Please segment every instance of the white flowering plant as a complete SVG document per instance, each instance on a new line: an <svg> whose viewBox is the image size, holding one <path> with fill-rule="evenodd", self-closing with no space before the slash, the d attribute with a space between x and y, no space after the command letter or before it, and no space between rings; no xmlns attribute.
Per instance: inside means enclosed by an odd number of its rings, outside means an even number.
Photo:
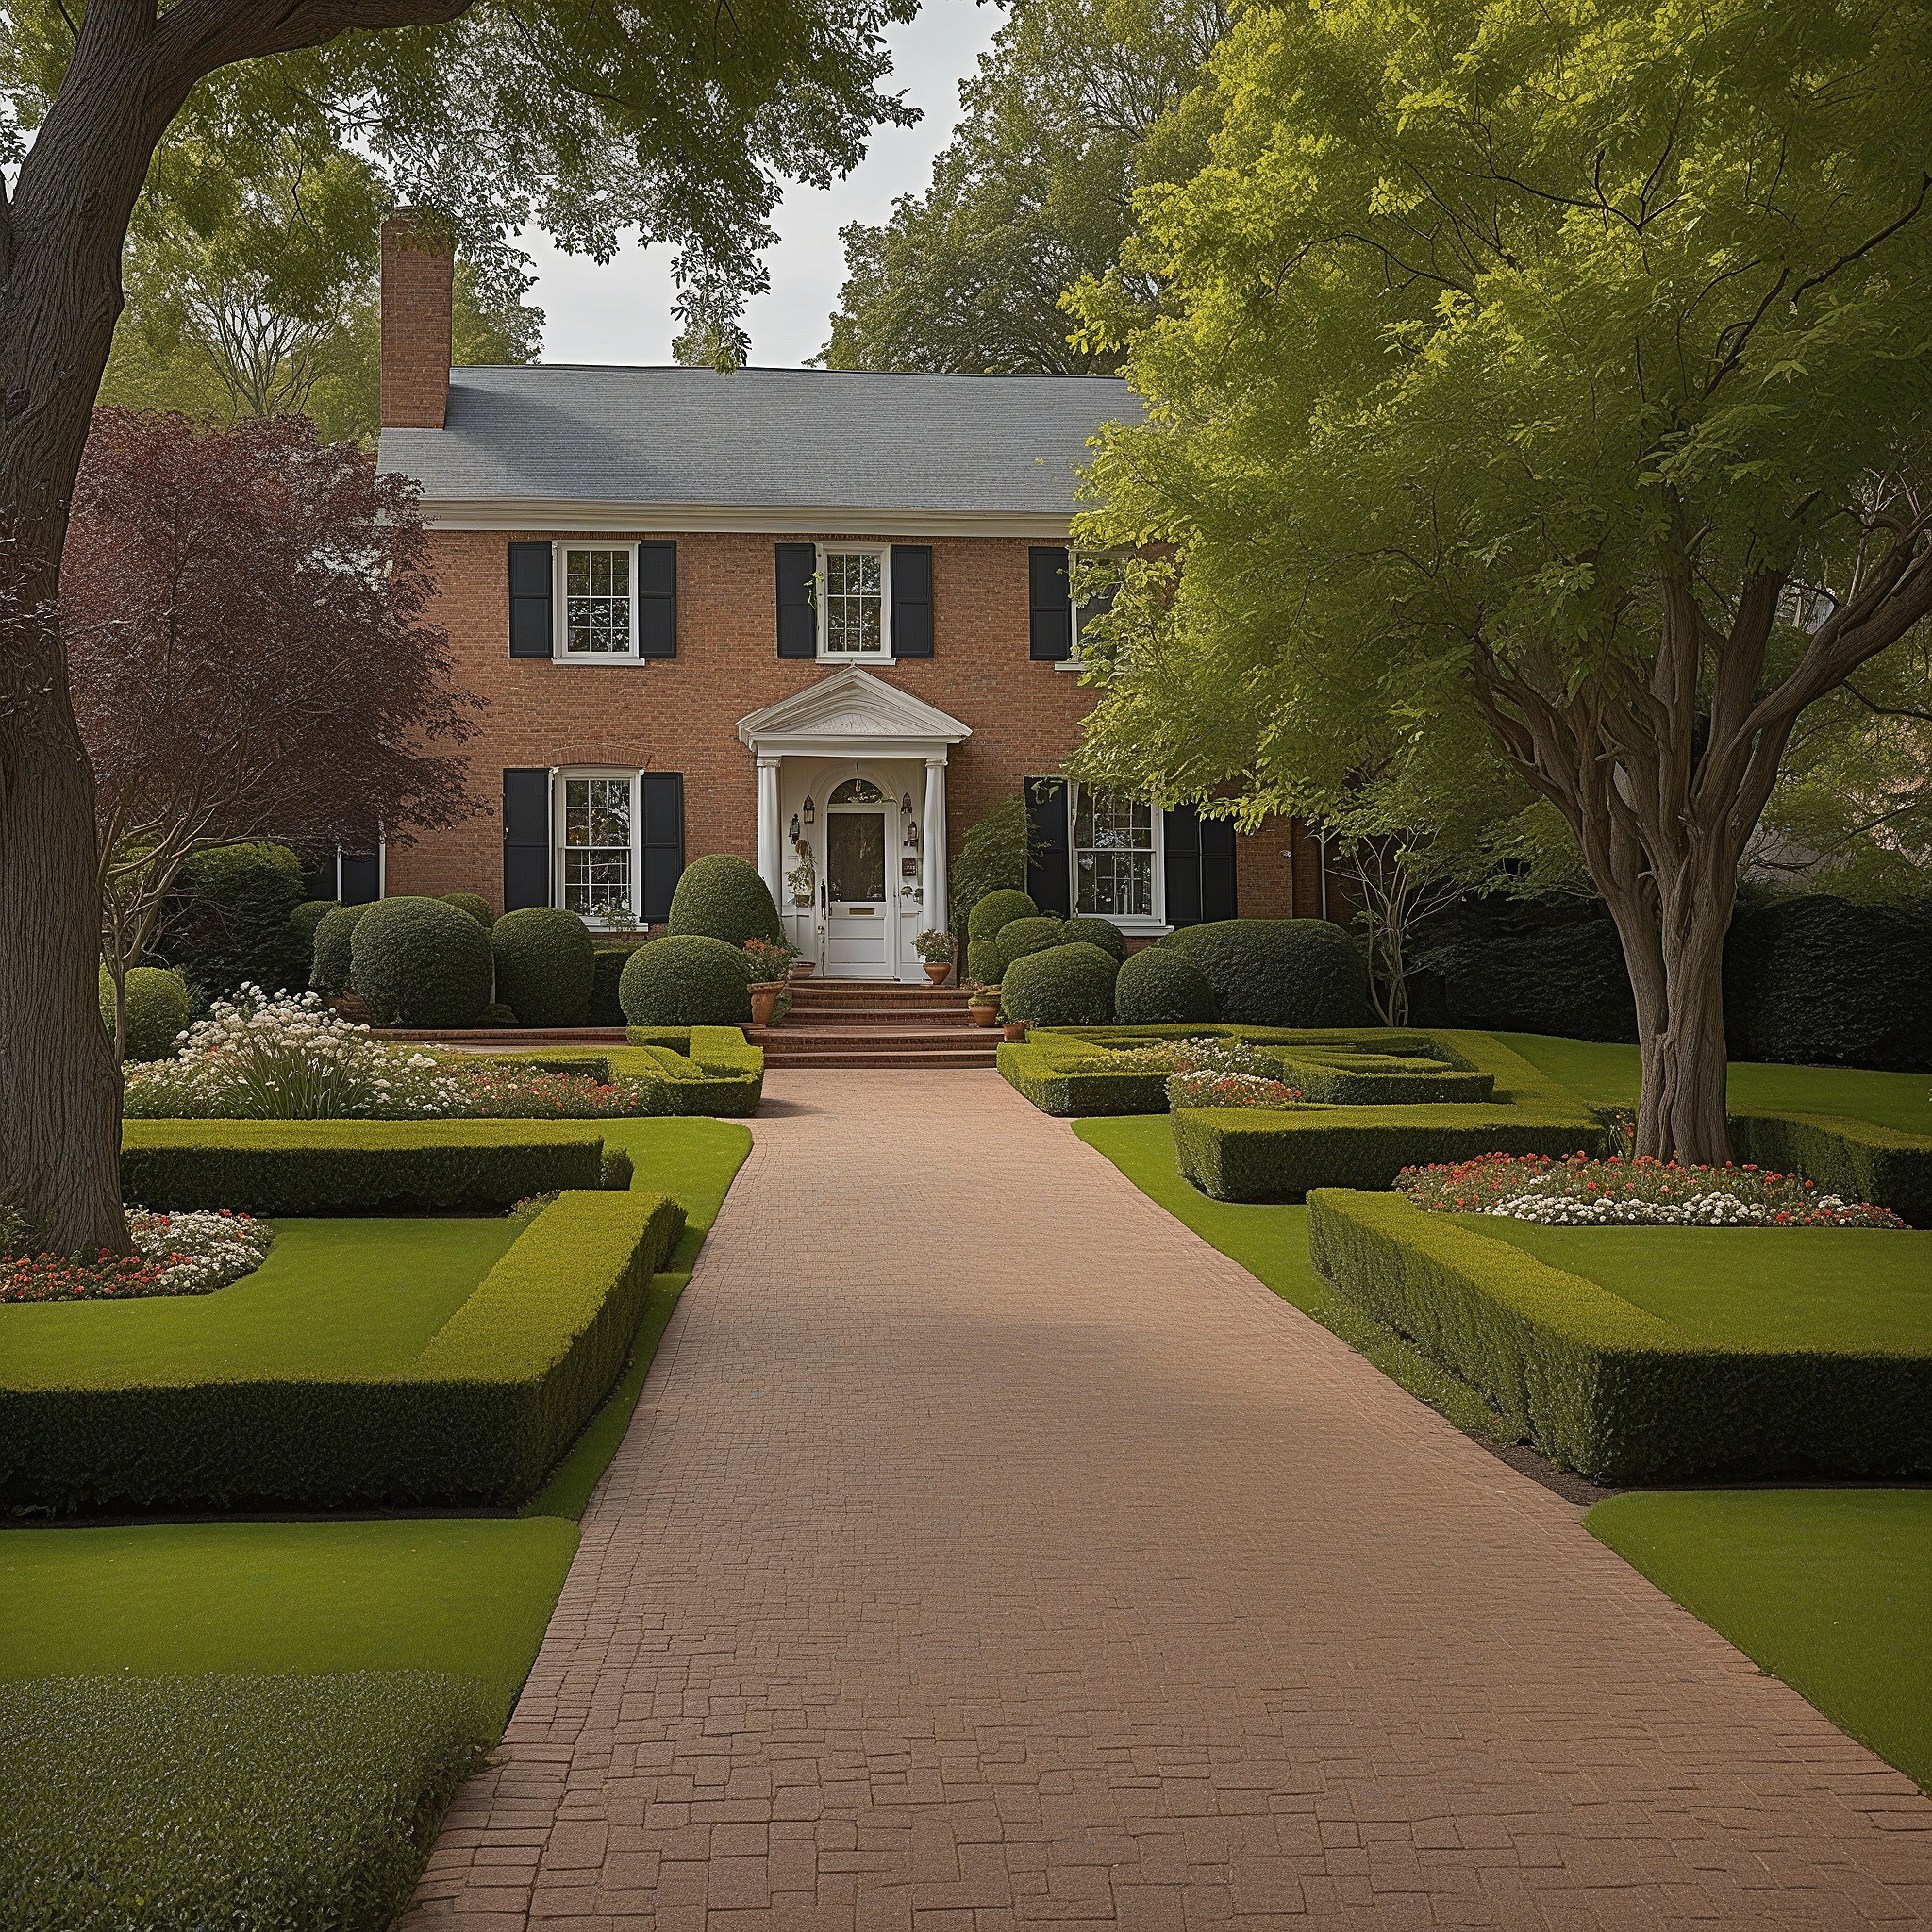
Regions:
<svg viewBox="0 0 1932 1932"><path fill-rule="evenodd" d="M608 1118L662 1114L670 1110L669 1093L661 1081L625 1077L601 1082L591 1075L481 1058L437 1056L375 1040L370 1029L330 1011L314 993L271 995L250 984L186 1032L174 1058L131 1066L125 1071L124 1113L127 1118L262 1119Z"/></svg>
<svg viewBox="0 0 1932 1932"><path fill-rule="evenodd" d="M1069 1071L1181 1073L1207 1073L1278 1081L1282 1067L1277 1058L1237 1038L1195 1037L1187 1039L1152 1041L1131 1047L1097 1051L1091 1058L1069 1062Z"/></svg>
<svg viewBox="0 0 1932 1932"><path fill-rule="evenodd" d="M1680 1165L1648 1157L1598 1158L1579 1153L1559 1160L1549 1156L1495 1154L1462 1162L1405 1169L1394 1186L1420 1208L1431 1211L1495 1215L1550 1225L1655 1225L1904 1228L1903 1219L1881 1206L1845 1200L1797 1175L1776 1173L1750 1165Z"/></svg>
<svg viewBox="0 0 1932 1932"><path fill-rule="evenodd" d="M136 1253L129 1257L0 1253L0 1302L47 1302L208 1293L253 1273L267 1257L275 1239L273 1227L247 1215L225 1210L161 1212L138 1207L127 1209L126 1222Z"/></svg>

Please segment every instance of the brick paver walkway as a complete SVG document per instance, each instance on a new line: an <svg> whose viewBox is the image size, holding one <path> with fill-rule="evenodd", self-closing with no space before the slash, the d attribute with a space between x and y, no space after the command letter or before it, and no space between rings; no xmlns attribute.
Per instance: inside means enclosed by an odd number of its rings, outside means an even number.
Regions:
<svg viewBox="0 0 1932 1932"><path fill-rule="evenodd" d="M1139 1928L1457 1925L1646 1928L1707 1920L1778 1928L1924 1924L1932 1912L1932 1803L1597 1545L1572 1507L1492 1459L1133 1191L1111 1166L988 1074L777 1074L754 1149L671 1326L630 1433L585 1521L583 1543L499 1761L458 1798L410 1926L976 1932L1055 1919Z"/></svg>

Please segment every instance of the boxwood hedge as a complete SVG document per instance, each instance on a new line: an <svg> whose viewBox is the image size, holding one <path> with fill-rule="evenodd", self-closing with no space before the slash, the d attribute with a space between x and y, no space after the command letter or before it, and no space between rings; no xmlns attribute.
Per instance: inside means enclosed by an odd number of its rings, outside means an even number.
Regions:
<svg viewBox="0 0 1932 1932"><path fill-rule="evenodd" d="M1002 975L1019 958L1063 943L1064 922L1051 915L1035 915L1008 921L1001 927L995 939Z"/></svg>
<svg viewBox="0 0 1932 1932"><path fill-rule="evenodd" d="M1211 985L1222 1021L1242 1024L1304 1028L1372 1024L1366 969L1359 952L1341 926L1321 919L1235 919L1177 929L1158 942L1195 963Z"/></svg>
<svg viewBox="0 0 1932 1932"><path fill-rule="evenodd" d="M1122 1025L1212 1024L1220 1019L1220 1009L1208 977L1195 963L1182 953L1161 946L1150 946L1129 956L1122 965L1115 985L1115 1018Z"/></svg>
<svg viewBox="0 0 1932 1932"><path fill-rule="evenodd" d="M492 965L491 937L472 917L437 898L400 896L375 901L353 929L350 945L351 979L382 1025L407 1028L464 1028L477 1024L491 998Z"/></svg>
<svg viewBox="0 0 1932 1932"><path fill-rule="evenodd" d="M592 939L582 919L574 912L555 908L525 908L505 914L488 928L498 999L511 1008L520 1025L531 1028L566 1028L585 1025L589 1018L596 971L596 956Z"/></svg>
<svg viewBox="0 0 1932 1932"><path fill-rule="evenodd" d="M336 906L325 913L314 929L309 979L310 988L323 993L340 993L352 990L352 947L354 931L372 908L374 902L350 906Z"/></svg>
<svg viewBox="0 0 1932 1932"><path fill-rule="evenodd" d="M1110 920L1095 916L1077 915L1064 922L1060 939L1063 943L1088 943L1097 945L1118 962L1124 962L1128 957L1126 939L1121 928Z"/></svg>
<svg viewBox="0 0 1932 1932"><path fill-rule="evenodd" d="M175 970L134 966L124 974L126 1011L125 1059L132 1062L151 1061L173 1057L176 1036L188 1025L189 995L185 982ZM99 974L99 1001L104 1024L111 1037L116 1020L113 981L104 966Z"/></svg>
<svg viewBox="0 0 1932 1932"><path fill-rule="evenodd" d="M782 939L782 923L771 894L757 868L733 855L710 854L692 860L683 871L674 891L668 915L668 933L673 936L708 937L740 950L754 936L774 941Z"/></svg>
<svg viewBox="0 0 1932 1932"><path fill-rule="evenodd" d="M1916 1228L1932 1227L1932 1136L1919 1136L1857 1119L1819 1114L1744 1111L1731 1115L1730 1127L1735 1158L1774 1171L1801 1174L1823 1188L1852 1200L1873 1202L1890 1208Z"/></svg>
<svg viewBox="0 0 1932 1932"><path fill-rule="evenodd" d="M1003 888L988 893L974 903L969 915L967 934L969 941L992 940L1006 924L1018 919L1036 916L1039 908L1027 892L1012 888Z"/></svg>
<svg viewBox="0 0 1932 1932"><path fill-rule="evenodd" d="M1922 1474L1932 1469L1932 1352L1725 1349L1691 1343L1675 1326L1598 1286L1445 1216L1419 1211L1402 1196L1324 1189L1309 1195L1310 1250L1316 1265L1345 1299L1409 1339L1499 1407L1547 1457L1604 1483L1634 1483L1719 1475L1757 1476L1804 1473L1848 1476Z"/></svg>
<svg viewBox="0 0 1932 1932"><path fill-rule="evenodd" d="M634 951L620 974L620 1000L629 1024L643 1027L734 1026L750 1022L748 959L742 950L714 937L673 935L652 941Z"/></svg>
<svg viewBox="0 0 1932 1932"><path fill-rule="evenodd" d="M1052 946L1013 958L1003 970L1001 1008L1005 1018L1046 1025L1079 1025L1102 1023L1112 1014L1114 979L1119 969L1110 955L1094 945L1076 943Z"/></svg>
<svg viewBox="0 0 1932 1932"><path fill-rule="evenodd" d="M422 1351L382 1376L255 1374L209 1359L167 1379L123 1367L77 1379L67 1357L39 1372L25 1350L0 1369L0 1493L29 1507L185 1507L249 1501L321 1508L372 1504L509 1507L533 1493L623 1372L654 1274L682 1234L685 1210L670 1197L638 1191L565 1191L535 1219Z"/></svg>

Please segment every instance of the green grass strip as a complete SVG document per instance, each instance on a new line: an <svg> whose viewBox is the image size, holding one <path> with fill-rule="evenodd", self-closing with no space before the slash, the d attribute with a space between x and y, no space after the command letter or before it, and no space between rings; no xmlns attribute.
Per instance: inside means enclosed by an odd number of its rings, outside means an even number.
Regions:
<svg viewBox="0 0 1932 1932"><path fill-rule="evenodd" d="M1585 1518L1587 1527L1674 1599L1811 1702L1834 1723L1932 1792L1932 1490L1829 1489L1634 1492L1600 1502Z"/></svg>
<svg viewBox="0 0 1932 1932"><path fill-rule="evenodd" d="M1390 1329L1336 1295L1309 1261L1306 1206L1226 1203L1201 1194L1178 1172L1167 1116L1087 1118L1072 1123L1074 1133L1107 1157L1137 1188L1214 1247L1364 1356L1377 1370L1466 1432L1508 1444L1519 1440L1519 1430L1478 1392Z"/></svg>

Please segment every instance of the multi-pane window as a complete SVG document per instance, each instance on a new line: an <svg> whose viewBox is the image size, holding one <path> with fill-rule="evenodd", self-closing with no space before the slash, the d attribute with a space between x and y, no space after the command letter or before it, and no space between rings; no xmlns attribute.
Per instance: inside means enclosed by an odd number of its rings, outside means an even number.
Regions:
<svg viewBox="0 0 1932 1932"><path fill-rule="evenodd" d="M885 608L885 553L878 549L824 551L819 591L822 614L822 654L839 657L883 655L886 647Z"/></svg>
<svg viewBox="0 0 1932 1932"><path fill-rule="evenodd" d="M633 905L633 779L620 776L587 776L563 779L562 874L564 908L588 917L629 910Z"/></svg>
<svg viewBox="0 0 1932 1932"><path fill-rule="evenodd" d="M564 547L564 654L600 657L629 656L634 652L633 606L633 557L629 547Z"/></svg>
<svg viewBox="0 0 1932 1932"><path fill-rule="evenodd" d="M1155 843L1152 808L1148 801L1094 792L1082 785L1076 795L1073 841L1076 911L1080 913L1114 917L1148 917L1154 912Z"/></svg>

